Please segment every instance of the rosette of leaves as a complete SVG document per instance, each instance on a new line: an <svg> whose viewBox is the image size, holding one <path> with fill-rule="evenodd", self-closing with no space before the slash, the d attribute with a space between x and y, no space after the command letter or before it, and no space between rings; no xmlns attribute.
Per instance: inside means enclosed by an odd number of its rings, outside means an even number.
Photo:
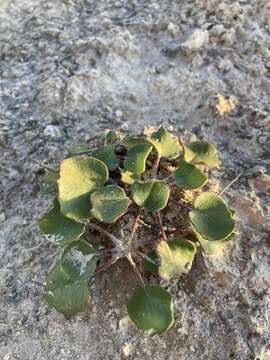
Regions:
<svg viewBox="0 0 270 360"><path fill-rule="evenodd" d="M85 145L69 148L67 156L49 179L55 192L54 207L38 221L41 229L45 234L57 237L57 245L63 248L61 255L49 272L44 289L44 298L48 305L67 315L71 315L84 311L90 300L91 286L91 278L97 274L106 270L120 258L125 258L138 277L139 286L130 296L127 305L127 310L134 324L140 329L163 333L171 327L174 320L172 299L169 291L160 285L160 279L166 282L179 279L190 270L197 251L202 251L205 256L218 254L226 244L232 240L235 234L235 214L219 195L204 189L207 185L209 169L219 165L218 153L215 146L204 141L196 141L186 145L178 138L162 127L148 136L131 136L124 138L111 130L98 146ZM128 220L133 217L134 221L130 227ZM151 285L146 282L152 276ZM125 231L120 230L124 225Z"/></svg>

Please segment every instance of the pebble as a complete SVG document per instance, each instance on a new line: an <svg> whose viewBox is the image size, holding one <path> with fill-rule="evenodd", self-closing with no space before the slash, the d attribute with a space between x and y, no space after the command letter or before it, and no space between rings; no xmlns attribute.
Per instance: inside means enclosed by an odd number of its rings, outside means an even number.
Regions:
<svg viewBox="0 0 270 360"><path fill-rule="evenodd" d="M47 137L56 138L61 138L62 134L60 129L56 126L52 125L47 125L44 131L44 135Z"/></svg>
<svg viewBox="0 0 270 360"><path fill-rule="evenodd" d="M210 35L217 37L219 37L225 32L225 28L223 24L218 24L214 26L210 29Z"/></svg>
<svg viewBox="0 0 270 360"><path fill-rule="evenodd" d="M132 344L128 343L125 343L123 347L122 348L122 352L124 357L130 357L128 356L132 355L134 349Z"/></svg>
<svg viewBox="0 0 270 360"><path fill-rule="evenodd" d="M7 316L8 316L7 311L3 310L0 312L0 322L2 322L6 320Z"/></svg>
<svg viewBox="0 0 270 360"><path fill-rule="evenodd" d="M5 221L6 219L5 213L0 213L0 223Z"/></svg>
<svg viewBox="0 0 270 360"><path fill-rule="evenodd" d="M204 47L208 44L209 40L209 34L207 30L196 29L191 35L182 45L184 47L191 50L197 50Z"/></svg>
<svg viewBox="0 0 270 360"><path fill-rule="evenodd" d="M119 326L119 330L121 331L125 331L129 326L130 328L131 322L131 321L129 317L130 316L126 316L121 319L120 319L118 324Z"/></svg>
<svg viewBox="0 0 270 360"><path fill-rule="evenodd" d="M11 360L11 353L7 353L3 356L3 360Z"/></svg>
<svg viewBox="0 0 270 360"><path fill-rule="evenodd" d="M168 28L167 28L170 33L174 35L178 33L179 31L179 27L171 22L168 24Z"/></svg>
<svg viewBox="0 0 270 360"><path fill-rule="evenodd" d="M0 146L4 146L3 147L5 146L7 142L6 139L6 135L4 131L2 130L0 130Z"/></svg>
<svg viewBox="0 0 270 360"><path fill-rule="evenodd" d="M119 110L116 110L115 114L117 118L121 118L123 116L123 112L122 111L118 109Z"/></svg>

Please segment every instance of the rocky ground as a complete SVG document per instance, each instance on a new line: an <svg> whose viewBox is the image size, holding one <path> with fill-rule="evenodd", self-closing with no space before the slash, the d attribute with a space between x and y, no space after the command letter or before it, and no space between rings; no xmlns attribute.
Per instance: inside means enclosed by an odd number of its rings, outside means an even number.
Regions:
<svg viewBox="0 0 270 360"><path fill-rule="evenodd" d="M269 264L270 122L270 4L268 0L128 0L0 0L0 167L1 177L0 200L0 269L0 357L4 360L115 360L126 358L137 360L153 359L158 360L270 360L270 268ZM127 297L137 283L124 261L113 267L112 272L99 276L95 282L92 301L87 314L68 319L47 307L42 300L42 288L48 268L56 258L57 248L44 239L37 226L37 220L49 206L52 199L39 193L43 165L57 166L68 145L89 140L94 134L108 128L140 131L145 125L166 125L186 137L192 133L215 143L221 153L222 167L212 173L223 188L241 172L241 178L224 195L237 212L239 236L218 258L198 259L187 277L170 287L175 299L175 326L163 336L139 332L127 319L125 305ZM218 94L237 100L229 113L217 109Z"/></svg>

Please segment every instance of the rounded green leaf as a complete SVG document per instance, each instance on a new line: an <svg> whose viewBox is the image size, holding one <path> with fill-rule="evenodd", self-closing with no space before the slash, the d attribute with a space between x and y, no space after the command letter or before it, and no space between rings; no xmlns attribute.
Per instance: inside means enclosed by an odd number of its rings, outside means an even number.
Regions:
<svg viewBox="0 0 270 360"><path fill-rule="evenodd" d="M205 141L194 141L188 145L188 147L184 146L184 157L187 162L190 162L194 164L197 164L201 163L206 165L210 167L214 167L219 165L219 162L218 153L214 145L211 144Z"/></svg>
<svg viewBox="0 0 270 360"><path fill-rule="evenodd" d="M207 179L207 178L200 169L198 169L195 165L188 163L184 160L181 160L178 167L173 173L173 178L176 184L180 187L185 190L193 190L198 188L202 186L206 183Z"/></svg>
<svg viewBox="0 0 270 360"><path fill-rule="evenodd" d="M140 180L140 176L138 174L134 174L131 172L127 170L123 169L121 169L121 181L126 184L131 185L137 180Z"/></svg>
<svg viewBox="0 0 270 360"><path fill-rule="evenodd" d="M196 245L192 241L182 238L174 238L167 241L161 241L157 247L156 252L160 259L159 272L160 277L167 281L178 278L183 274L189 271L195 255L196 251Z"/></svg>
<svg viewBox="0 0 270 360"><path fill-rule="evenodd" d="M148 140L151 142L156 149L160 156L165 158L169 160L172 160L176 158L180 155L180 145L178 139L172 135L162 127L156 132L154 132Z"/></svg>
<svg viewBox="0 0 270 360"><path fill-rule="evenodd" d="M88 219L90 216L90 208L89 197L90 191L99 186L103 186L108 179L108 169L105 164L101 161L92 157L82 156L78 157L73 157L63 160L60 167L60 177L58 181L59 193L59 200L62 213L67 216L76 220L81 219Z"/></svg>
<svg viewBox="0 0 270 360"><path fill-rule="evenodd" d="M197 197L194 203L194 208L189 214L190 219L192 224L198 233L199 232L202 236L202 237L210 241L221 240L226 238L231 235L234 229L235 225L235 221L233 217L232 213L224 201L218 196L209 192L205 192Z"/></svg>
<svg viewBox="0 0 270 360"><path fill-rule="evenodd" d="M83 311L89 302L90 296L89 290L86 282L81 281L73 282L69 279L63 271L60 263L57 263L51 270L48 275L46 283L44 290L44 299L48 305L50 307L54 308L58 311L67 315L73 315Z"/></svg>
<svg viewBox="0 0 270 360"><path fill-rule="evenodd" d="M73 145L67 148L68 154L70 156L78 155L92 152L88 144L80 143L82 144L74 145Z"/></svg>
<svg viewBox="0 0 270 360"><path fill-rule="evenodd" d="M55 235L59 241L59 245L65 246L76 240L83 234L85 230L85 226L65 216L60 212L60 208L59 203L57 199L55 199L53 209L47 214L42 218L38 222L41 229L45 234Z"/></svg>
<svg viewBox="0 0 270 360"><path fill-rule="evenodd" d="M235 237L235 233L233 232L229 237L222 240L216 241L211 241L207 240L201 236L198 232L194 231L197 238L202 248L205 255L217 255L222 251L226 244L232 241Z"/></svg>
<svg viewBox="0 0 270 360"><path fill-rule="evenodd" d="M155 332L162 333L168 330L172 325L174 321L173 314L173 306L171 296L166 290L159 286L155 285L146 285L145 287L137 288L129 299L127 307L129 315L131 319L138 328L144 330L154 330Z"/></svg>
<svg viewBox="0 0 270 360"><path fill-rule="evenodd" d="M90 295L89 290L87 286L84 282L76 282L54 288L48 289L44 292L44 298L49 307L55 308L59 312L60 312L66 315L74 315L84 311L90 299Z"/></svg>
<svg viewBox="0 0 270 360"><path fill-rule="evenodd" d="M132 147L128 150L126 158L124 162L124 165L125 169L133 173L138 174L143 173L145 170L145 166L146 160L152 149L152 146L147 144L140 144Z"/></svg>
<svg viewBox="0 0 270 360"><path fill-rule="evenodd" d="M56 192L57 188L57 180L59 176L59 173L56 171L48 170L46 173L46 175L43 180L43 182L40 187L40 192L43 194L50 194Z"/></svg>
<svg viewBox="0 0 270 360"><path fill-rule="evenodd" d="M142 137L128 137L124 139L122 144L128 149L129 149L135 146L140 145L151 145L151 144L146 138Z"/></svg>
<svg viewBox="0 0 270 360"><path fill-rule="evenodd" d="M149 259L145 258L142 259L141 264L142 270L145 272L154 273L158 273L159 265L159 258L155 250L151 250L147 255Z"/></svg>
<svg viewBox="0 0 270 360"><path fill-rule="evenodd" d="M45 290L54 287L58 287L64 285L69 284L72 282L71 280L66 273L65 274L61 266L61 262L59 260L50 270L47 277L45 288Z"/></svg>
<svg viewBox="0 0 270 360"><path fill-rule="evenodd" d="M129 200L125 193L123 189L118 186L114 185L108 185L108 186L94 190L90 195L90 200L92 207L91 211L91 215L95 218L105 223L111 223L115 222L120 215L126 210L129 204Z"/></svg>
<svg viewBox="0 0 270 360"><path fill-rule="evenodd" d="M106 164L109 170L113 171L114 170L118 167L119 163L114 151L114 146L110 145L105 145L95 150L92 154L92 156L100 160Z"/></svg>
<svg viewBox="0 0 270 360"><path fill-rule="evenodd" d="M133 199L137 205L141 206L150 211L155 212L161 210L166 207L170 193L170 189L164 181L158 180L150 180L145 182L141 181L137 181L133 183L132 190L132 195Z"/></svg>
<svg viewBox="0 0 270 360"><path fill-rule="evenodd" d="M105 142L107 143L114 144L118 139L118 134L120 134L114 131L111 130L107 131L107 132L105 136Z"/></svg>
<svg viewBox="0 0 270 360"><path fill-rule="evenodd" d="M61 259L61 263L62 269L67 276L73 281L82 280L87 280L94 274L96 267L96 262L97 262L93 247L88 243L84 241L80 240L73 243L65 249L62 255Z"/></svg>

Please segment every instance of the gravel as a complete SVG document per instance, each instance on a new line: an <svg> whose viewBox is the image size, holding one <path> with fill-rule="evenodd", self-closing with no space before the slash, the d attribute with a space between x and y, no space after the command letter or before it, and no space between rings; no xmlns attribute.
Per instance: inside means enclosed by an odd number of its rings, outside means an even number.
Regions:
<svg viewBox="0 0 270 360"><path fill-rule="evenodd" d="M146 359L165 360L270 360L270 355L270 268L269 264L270 124L270 8L268 0L239 1L211 0L114 0L2 0L0 7L0 209L0 358L4 360L73 360ZM136 285L136 280L125 261L115 265L109 273L99 275L94 282L91 305L85 314L69 319L48 308L42 300L42 289L47 272L57 255L58 249L41 235L36 221L50 206L52 199L39 192L44 166L57 167L68 146L89 141L91 137L108 129L139 132L146 126L158 126L163 124L185 138L195 135L215 143L221 153L222 166L212 174L221 190L239 174L241 179L223 194L237 214L239 234L235 242L228 246L219 258L198 258L187 277L169 286L175 300L175 325L163 336L139 332L128 320L125 306L128 295ZM233 110L220 116L216 106L220 95L237 99Z"/></svg>

